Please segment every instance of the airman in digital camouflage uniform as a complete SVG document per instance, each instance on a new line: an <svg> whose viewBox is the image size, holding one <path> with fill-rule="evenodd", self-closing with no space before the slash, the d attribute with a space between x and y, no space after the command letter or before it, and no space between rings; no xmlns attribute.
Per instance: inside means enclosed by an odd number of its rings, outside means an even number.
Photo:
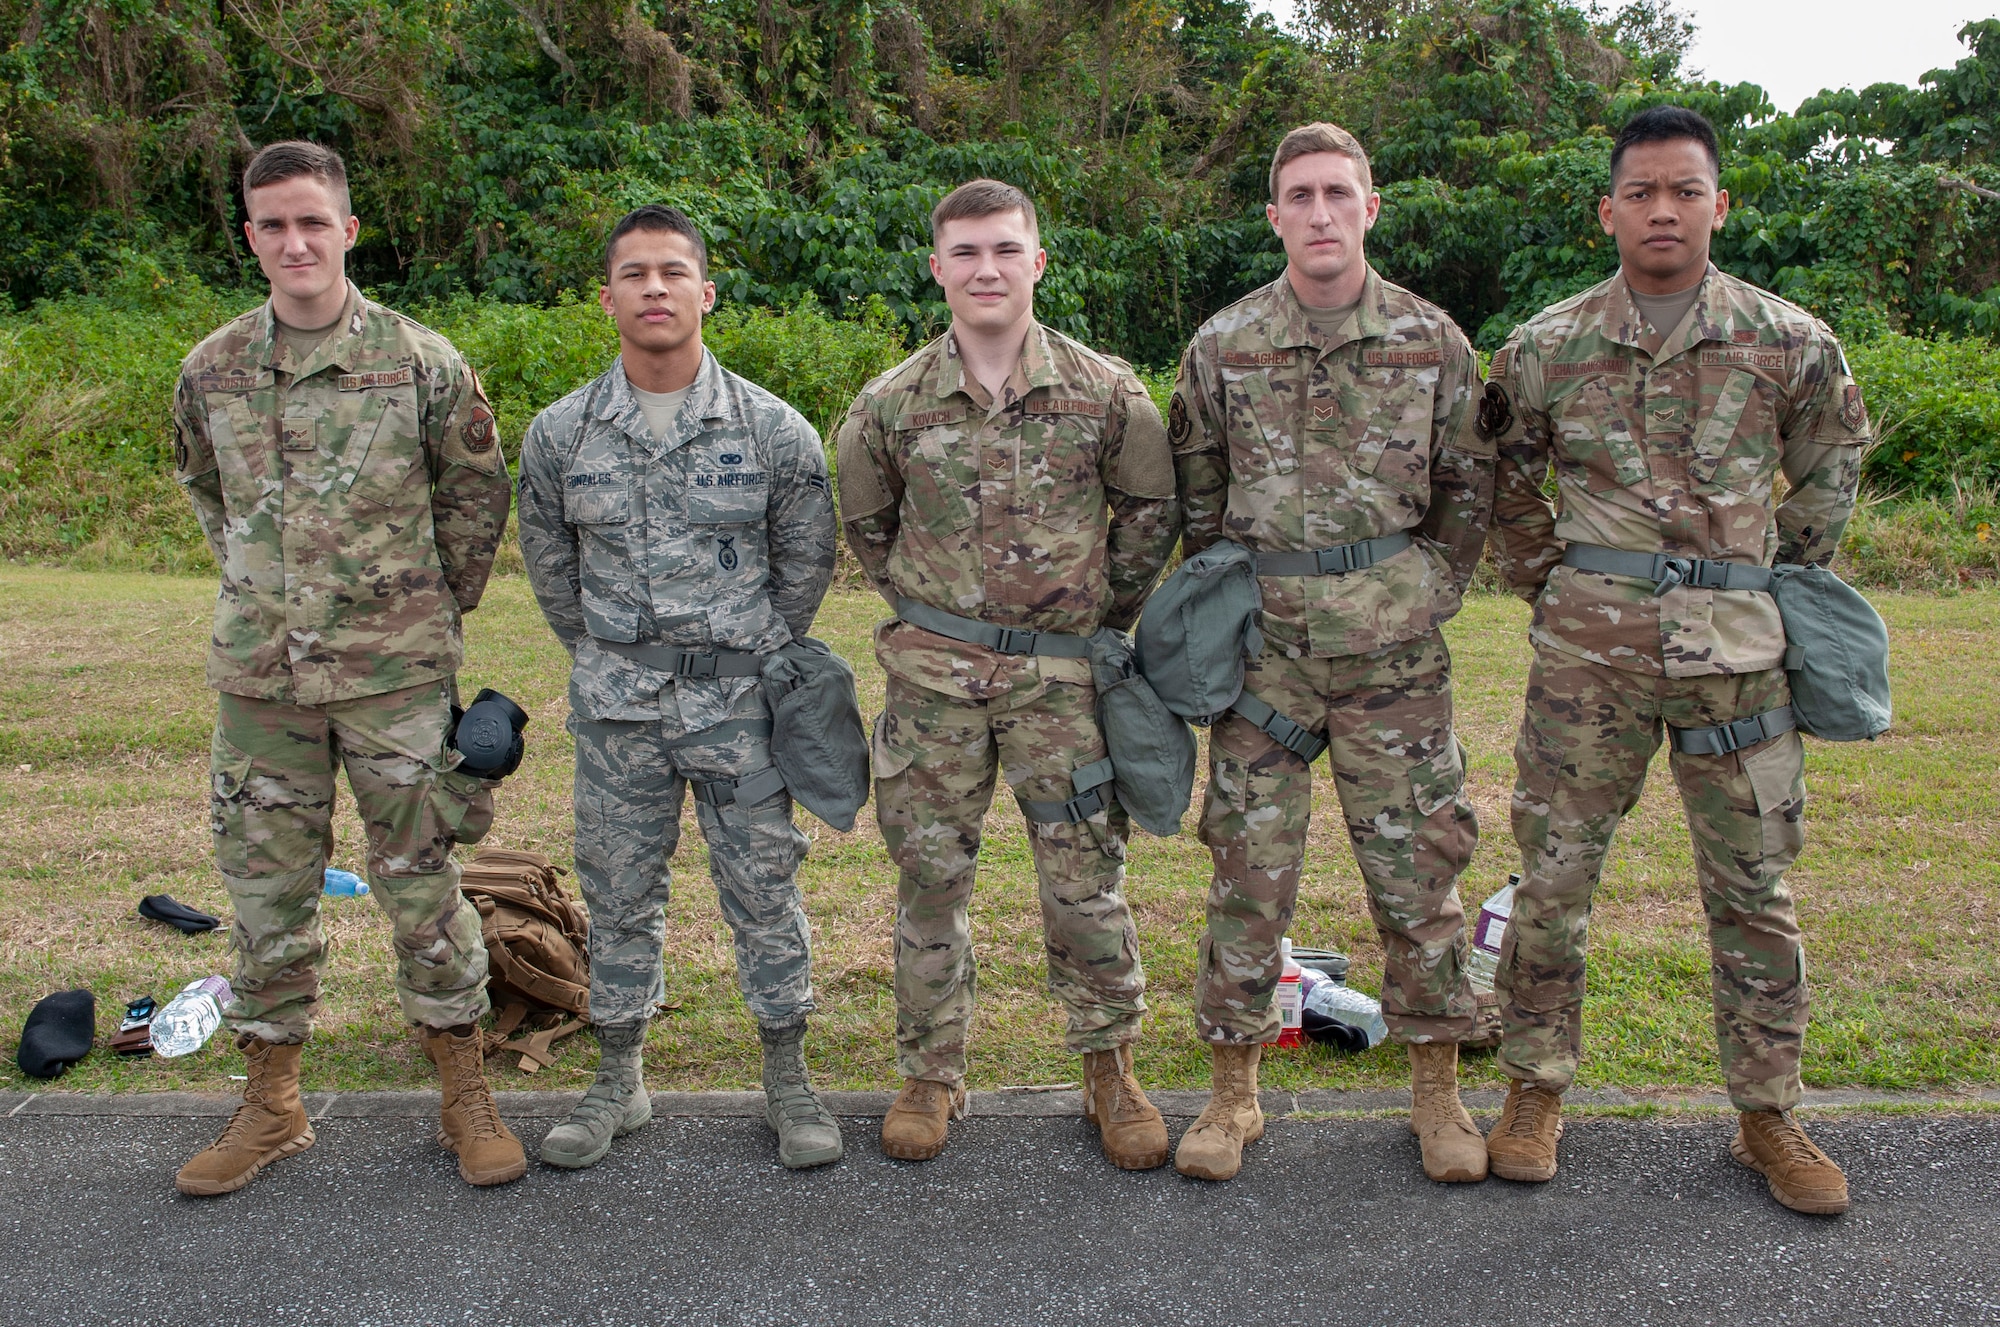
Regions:
<svg viewBox="0 0 2000 1327"><path fill-rule="evenodd" d="M609 237L602 305L617 323L622 354L606 373L539 414L524 439L519 490L520 537L531 581L548 622L573 656L570 697L577 758L574 800L577 872L590 913L591 1015L602 1048L598 1075L574 1113L544 1140L542 1160L570 1168L593 1165L619 1136L651 1119L640 1059L648 1022L663 997L664 916L685 791L692 791L723 913L734 935L739 984L760 1029L768 1121L778 1135L780 1161L793 1168L828 1164L843 1154L838 1124L811 1089L802 1045L811 1010L810 932L795 874L808 846L771 753L772 717L757 679L765 655L806 634L833 577L835 531L825 459L817 432L787 403L722 368L701 342L701 320L716 298L700 231L677 209L650 205L625 216Z"/></svg>
<svg viewBox="0 0 2000 1327"><path fill-rule="evenodd" d="M1432 1180L1477 1181L1486 1177L1485 1144L1456 1096L1457 1045L1472 1034L1475 1002L1462 961L1464 917L1455 886L1477 843L1475 815L1463 791L1463 751L1453 733L1449 655L1439 627L1455 613L1482 550L1492 493L1492 445L1472 427L1479 372L1466 338L1441 309L1382 279L1365 260L1365 235L1379 208L1362 145L1338 126L1313 124L1289 132L1274 154L1268 215L1288 255L1285 274L1204 323L1185 353L1169 414L1189 555L1227 538L1257 555L1265 649L1248 662L1242 701L1213 726L1202 832L1215 860L1198 976L1198 1034L1212 1045L1213 1097L1176 1152L1177 1168L1200 1179L1227 1180L1239 1171L1243 1145L1263 1134L1256 1087L1260 1045L1277 1037L1281 940L1294 913L1312 797L1311 760L1325 750L1384 950L1383 1008L1392 1037L1409 1044L1414 1086L1412 1125Z"/></svg>
<svg viewBox="0 0 2000 1327"><path fill-rule="evenodd" d="M1785 872L1803 845L1803 750L1789 711L1784 632L1764 567L1829 559L1853 508L1869 421L1837 340L1812 316L1709 265L1710 237L1726 217L1713 129L1698 114L1662 106L1638 114L1617 136L1600 217L1620 252L1618 275L1535 316L1493 358L1481 429L1500 443L1493 550L1510 587L1533 603L1533 653L1511 816L1524 864L1496 976L1505 1030L1499 1065L1515 1081L1490 1141L1493 1170L1512 1180L1546 1180L1555 1174L1560 1102L1579 1060L1588 920L1593 890L1620 819L1637 803L1649 762L1665 734L1689 821L1712 944L1712 987L1721 1066L1742 1119L1733 1154L1766 1175L1778 1200L1805 1212L1836 1213L1847 1206L1845 1178L1793 1118L1807 1008L1803 948ZM1561 498L1554 509L1540 487L1552 464ZM1787 496L1774 507L1774 484L1782 473Z"/></svg>
<svg viewBox="0 0 2000 1327"><path fill-rule="evenodd" d="M443 1139L470 1183L499 1184L525 1173L523 1149L499 1118L483 1076L480 1019L487 1011L485 953L478 914L461 897L452 844L476 842L492 823L491 784L457 770L459 753L449 748L455 673L463 658L460 617L478 604L508 515L509 485L492 413L474 375L444 338L364 298L344 276L345 254L358 233L339 156L311 143L276 143L256 154L245 173L246 232L273 290L270 301L211 334L185 360L175 398L176 465L222 573L206 676L221 694L212 753L215 855L234 904L235 997L226 1012L249 1066L243 1102L218 1142L192 1159L176 1178L182 1192L208 1196L242 1187L265 1165L314 1141L298 1095L299 1052L310 1031L326 949L318 918L337 770L344 765L368 838L367 878L393 925L400 1005L444 1079Z"/></svg>
<svg viewBox="0 0 2000 1327"><path fill-rule="evenodd" d="M1145 1007L1137 934L1122 890L1127 817L1104 783L1106 756L1085 640L1105 626L1129 628L1178 533L1171 464L1158 411L1129 367L1035 322L1032 291L1045 266L1032 202L1008 184L976 180L949 193L933 213L933 270L954 316L950 331L862 390L839 434L840 501L847 537L864 569L899 616L877 630L877 655L888 675L886 704L874 734L877 810L890 853L900 868L896 944L898 1066L906 1082L882 1126L883 1150L898 1159L927 1160L945 1146L949 1120L961 1115L976 971L967 918L984 820L999 771L1027 818L1039 883L1050 986L1068 1013L1068 1045L1085 1057L1085 1109L1113 1163L1132 1170L1162 1165L1168 1152L1164 1123L1133 1077L1131 1056Z"/></svg>

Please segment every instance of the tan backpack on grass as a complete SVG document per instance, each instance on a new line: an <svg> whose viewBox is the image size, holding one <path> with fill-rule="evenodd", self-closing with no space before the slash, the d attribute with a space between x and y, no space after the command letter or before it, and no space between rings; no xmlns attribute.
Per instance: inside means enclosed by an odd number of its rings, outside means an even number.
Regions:
<svg viewBox="0 0 2000 1327"><path fill-rule="evenodd" d="M521 1071L532 1074L555 1059L554 1043L584 1027L588 1018L589 984L586 911L561 886L558 869L546 855L530 851L484 847L462 869L461 892L477 908L489 961L488 993L496 1012L495 1026L486 1035L486 1053L517 1052Z"/></svg>

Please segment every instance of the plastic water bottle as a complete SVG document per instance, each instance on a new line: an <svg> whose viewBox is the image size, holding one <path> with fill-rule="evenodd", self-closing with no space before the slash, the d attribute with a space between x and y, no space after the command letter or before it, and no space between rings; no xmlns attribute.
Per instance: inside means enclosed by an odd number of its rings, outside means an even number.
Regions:
<svg viewBox="0 0 2000 1327"><path fill-rule="evenodd" d="M1468 977L1476 994L1489 994L1493 992L1502 943L1511 913L1514 893L1521 880L1519 873L1510 874L1507 885L1484 902L1474 923L1468 966Z"/></svg>
<svg viewBox="0 0 2000 1327"><path fill-rule="evenodd" d="M1276 1040L1268 1044L1284 1047L1298 1047L1302 1045L1301 1015L1304 997L1301 966L1292 958L1292 942L1288 937L1281 940L1282 965L1281 974L1275 993L1275 1001L1280 1017L1280 1029Z"/></svg>
<svg viewBox="0 0 2000 1327"><path fill-rule="evenodd" d="M1316 1014L1362 1030L1371 1049L1386 1038L1387 1030L1379 1002L1365 993L1352 989L1339 981L1316 982L1305 998L1305 1007Z"/></svg>
<svg viewBox="0 0 2000 1327"><path fill-rule="evenodd" d="M165 1059L190 1054L204 1046L222 1022L222 1008L233 996L228 980L220 976L211 976L186 985L153 1019L150 1033L151 1043L156 1053Z"/></svg>
<svg viewBox="0 0 2000 1327"><path fill-rule="evenodd" d="M324 874L323 894L330 896L367 896L370 892L370 886L353 873L338 869L328 868Z"/></svg>

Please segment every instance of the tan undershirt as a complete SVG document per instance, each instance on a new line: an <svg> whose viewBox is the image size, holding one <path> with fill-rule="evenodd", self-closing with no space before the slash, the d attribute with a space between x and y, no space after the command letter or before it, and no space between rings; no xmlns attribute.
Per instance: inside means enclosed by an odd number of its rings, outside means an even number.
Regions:
<svg viewBox="0 0 2000 1327"><path fill-rule="evenodd" d="M1310 322L1323 332L1330 333L1357 309L1360 301L1355 301L1344 305L1327 307L1313 306L1301 303L1300 307Z"/></svg>
<svg viewBox="0 0 2000 1327"><path fill-rule="evenodd" d="M1697 299L1703 283L1698 281L1685 290L1662 295L1649 295L1632 291L1631 296L1637 309L1654 331L1663 338L1672 334Z"/></svg>
<svg viewBox="0 0 2000 1327"><path fill-rule="evenodd" d="M295 363L302 364L321 347L338 325L339 319L320 328L312 329L296 328L274 318L274 322L278 339L291 354Z"/></svg>
<svg viewBox="0 0 2000 1327"><path fill-rule="evenodd" d="M687 387L669 392L651 392L632 386L633 393L645 418L648 430L654 440L664 442L670 436L675 418L692 389L693 383Z"/></svg>

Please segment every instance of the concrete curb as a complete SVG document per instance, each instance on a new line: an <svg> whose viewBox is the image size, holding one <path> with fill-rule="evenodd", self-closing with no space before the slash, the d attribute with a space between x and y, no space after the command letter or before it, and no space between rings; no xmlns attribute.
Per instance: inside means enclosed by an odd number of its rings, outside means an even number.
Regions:
<svg viewBox="0 0 2000 1327"><path fill-rule="evenodd" d="M0 1092L0 1120L37 1117L226 1118L236 1106L236 1096L179 1092L115 1094ZM307 1092L303 1097L311 1120L435 1118L439 1093L419 1091ZM1269 1117L1408 1112L1411 1094L1403 1089L1264 1091L1261 1104ZM1854 1089L1806 1090L1801 1108L1897 1107L1943 1112L2000 1104L2000 1088L1954 1092L1889 1092ZM1069 1088L1015 1088L972 1092L969 1103L972 1116L1049 1118L1081 1116L1081 1093ZM1572 1089L1564 1098L1566 1106L1587 1109L1650 1107L1666 1110L1728 1110L1725 1094L1608 1089ZM656 1092L652 1096L655 1115L698 1118L762 1118L764 1101L762 1092ZM561 1119L581 1096L580 1091L500 1091L496 1095L503 1113L512 1118ZM827 1091L821 1095L835 1115L851 1118L881 1118L895 1094L876 1091ZM1207 1092L1162 1090L1148 1095L1166 1117L1193 1118L1207 1102ZM1477 1089L1463 1093L1469 1110L1497 1114L1505 1097L1499 1090Z"/></svg>

